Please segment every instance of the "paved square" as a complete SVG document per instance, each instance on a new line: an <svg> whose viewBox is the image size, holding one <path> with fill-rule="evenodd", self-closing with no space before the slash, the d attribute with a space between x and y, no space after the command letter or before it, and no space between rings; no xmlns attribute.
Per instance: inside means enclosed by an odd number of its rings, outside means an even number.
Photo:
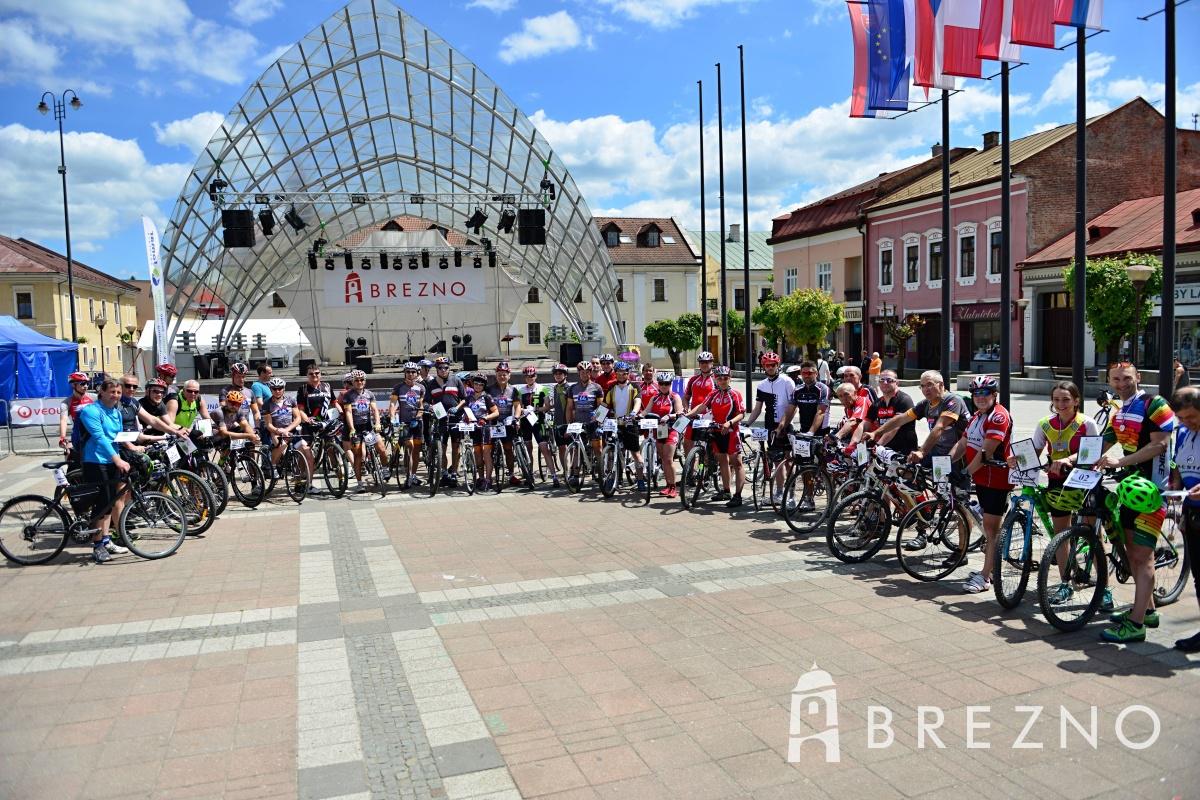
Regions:
<svg viewBox="0 0 1200 800"><path fill-rule="evenodd" d="M99 567L71 548L49 566L0 571L0 798L507 798L530 797L712 798L1007 797L1194 798L1199 790L1200 693L1196 664L1169 646L1200 625L1191 587L1144 644L1120 648L1097 643L1098 624L1073 636L1053 633L1029 598L1018 612L1002 613L990 595L961 595L957 580L921 585L905 577L890 555L853 568L829 557L823 533L796 541L770 513L684 512L676 500L641 503L538 491L476 497L311 499L299 508L283 499L249 511L232 506L205 537L189 540L172 558L150 563L125 556ZM0 460L0 494L50 489L34 458ZM825 681L803 700L797 681Z"/></svg>

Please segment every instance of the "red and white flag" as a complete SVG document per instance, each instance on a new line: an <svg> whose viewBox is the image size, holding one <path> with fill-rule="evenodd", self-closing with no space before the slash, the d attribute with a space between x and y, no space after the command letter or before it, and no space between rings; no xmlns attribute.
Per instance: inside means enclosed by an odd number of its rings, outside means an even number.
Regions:
<svg viewBox="0 0 1200 800"><path fill-rule="evenodd" d="M1014 44L1048 48L1055 48L1055 17L1057 0L1013 0L1011 40Z"/></svg>
<svg viewBox="0 0 1200 800"><path fill-rule="evenodd" d="M971 78L982 78L982 64L978 54L980 35L981 0L943 0L937 12L939 35L943 42L942 70L943 74Z"/></svg>
<svg viewBox="0 0 1200 800"><path fill-rule="evenodd" d="M914 56L913 83L920 87L951 89L956 88L955 78L944 73L943 67L944 61L944 16L948 0L905 0L914 4Z"/></svg>
<svg viewBox="0 0 1200 800"><path fill-rule="evenodd" d="M1021 62L1021 47L1011 41L1012 17L1014 0L982 0L981 7L979 44L977 54L981 59L1009 62Z"/></svg>

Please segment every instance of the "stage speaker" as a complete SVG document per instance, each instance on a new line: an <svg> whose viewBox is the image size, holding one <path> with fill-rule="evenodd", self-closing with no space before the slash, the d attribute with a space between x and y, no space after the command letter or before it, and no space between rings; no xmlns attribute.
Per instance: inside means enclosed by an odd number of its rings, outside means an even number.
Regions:
<svg viewBox="0 0 1200 800"><path fill-rule="evenodd" d="M223 231L223 243L226 248L252 248L256 242L255 230L252 228L240 229L242 228L225 228Z"/></svg>
<svg viewBox="0 0 1200 800"><path fill-rule="evenodd" d="M545 210L540 208L518 209L518 244L523 245L544 245L546 241L545 218Z"/></svg>
<svg viewBox="0 0 1200 800"><path fill-rule="evenodd" d="M452 347L452 361L461 362L466 356L473 353L473 345L456 345Z"/></svg>
<svg viewBox="0 0 1200 800"><path fill-rule="evenodd" d="M478 370L479 364L478 356L472 352L464 353L461 361L463 370L472 371Z"/></svg>
<svg viewBox="0 0 1200 800"><path fill-rule="evenodd" d="M210 371L210 357L199 354L194 354L193 359L196 375L198 379L209 379L212 377Z"/></svg>
<svg viewBox="0 0 1200 800"><path fill-rule="evenodd" d="M373 361L371 356L363 354L364 355L358 355L354 360L354 367L362 371L367 374L372 374L373 370Z"/></svg>
<svg viewBox="0 0 1200 800"><path fill-rule="evenodd" d="M299 359L299 375L306 378L309 366L316 364L316 360L311 358Z"/></svg>
<svg viewBox="0 0 1200 800"><path fill-rule="evenodd" d="M365 347L346 347L344 350L344 362L348 367L354 364L357 357L365 355L367 351Z"/></svg>
<svg viewBox="0 0 1200 800"><path fill-rule="evenodd" d="M226 248L246 248L253 247L256 240L253 211L249 209L222 209L223 242Z"/></svg>
<svg viewBox="0 0 1200 800"><path fill-rule="evenodd" d="M582 344L575 342L561 342L559 348L559 361L564 364L573 369L583 358Z"/></svg>

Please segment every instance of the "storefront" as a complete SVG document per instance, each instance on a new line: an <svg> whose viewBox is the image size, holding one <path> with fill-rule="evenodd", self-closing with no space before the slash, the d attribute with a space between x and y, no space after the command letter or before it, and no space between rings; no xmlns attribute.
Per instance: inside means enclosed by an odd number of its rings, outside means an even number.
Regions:
<svg viewBox="0 0 1200 800"><path fill-rule="evenodd" d="M863 347L863 310L861 306L853 306L847 305L844 307L845 321L841 334L838 336L837 349L847 353L859 353Z"/></svg>
<svg viewBox="0 0 1200 800"><path fill-rule="evenodd" d="M958 370L973 372L997 372L1000 362L1000 341L1003 322L999 303L980 303L953 306L952 321L958 325L956 333L957 338Z"/></svg>
<svg viewBox="0 0 1200 800"><path fill-rule="evenodd" d="M1200 283L1187 283L1175 287L1174 336L1177 357L1189 368L1200 368ZM1139 346L1142 354L1138 361L1144 364L1157 364L1159 358L1157 336L1162 311L1160 298L1155 298L1151 319L1145 326ZM1200 275L1180 276L1185 279L1196 280Z"/></svg>

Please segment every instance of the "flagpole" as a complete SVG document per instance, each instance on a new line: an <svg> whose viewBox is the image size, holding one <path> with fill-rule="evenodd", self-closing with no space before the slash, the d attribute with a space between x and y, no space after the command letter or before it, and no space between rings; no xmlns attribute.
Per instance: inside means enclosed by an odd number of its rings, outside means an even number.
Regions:
<svg viewBox="0 0 1200 800"><path fill-rule="evenodd" d="M748 405L753 395L752 375L753 371L752 357L753 350L751 338L752 334L750 311L751 306L750 291L750 253L748 211L749 198L748 193L745 89L744 72L744 47L738 44L741 111L741 139L743 214L743 228L742 232L743 250L744 336L746 375L746 391L745 400Z"/></svg>
<svg viewBox="0 0 1200 800"><path fill-rule="evenodd" d="M700 350L708 350L707 300L707 279L706 219L705 188L703 88L702 80L698 80L699 122L700 168L700 231L701 263L700 286L700 314L702 322L702 342Z"/></svg>
<svg viewBox="0 0 1200 800"><path fill-rule="evenodd" d="M1000 282L1001 312L999 390L1001 404L1008 408L1010 404L1012 330L1011 242L1010 127L1009 63L1005 60L1001 65L1001 274Z"/></svg>
<svg viewBox="0 0 1200 800"><path fill-rule="evenodd" d="M722 338L721 364L729 364L729 351L727 321L726 251L725 184L723 149L723 108L721 70L719 61L716 65L717 76L719 183L720 259L720 319Z"/></svg>
<svg viewBox="0 0 1200 800"><path fill-rule="evenodd" d="M1072 377L1077 387L1082 391L1085 386L1085 363L1086 257L1086 205L1087 183L1086 160L1086 31L1082 26L1077 28L1076 112L1076 188L1075 228L1072 351Z"/></svg>
<svg viewBox="0 0 1200 800"><path fill-rule="evenodd" d="M953 263L952 252L950 185L950 131L949 90L943 88L941 97L942 125L942 198L943 266L941 297L942 328L941 333L941 370L947 390L953 386L951 374L951 290ZM904 358L906 354L900 354L900 359ZM903 310L897 315L902 317Z"/></svg>
<svg viewBox="0 0 1200 800"><path fill-rule="evenodd" d="M1176 246L1176 86L1175 40L1176 15L1175 0L1165 0L1165 38L1164 71L1165 92L1164 113L1165 117L1164 148L1162 264L1163 282L1161 296L1159 373L1159 395L1170 398L1174 392L1174 342Z"/></svg>

